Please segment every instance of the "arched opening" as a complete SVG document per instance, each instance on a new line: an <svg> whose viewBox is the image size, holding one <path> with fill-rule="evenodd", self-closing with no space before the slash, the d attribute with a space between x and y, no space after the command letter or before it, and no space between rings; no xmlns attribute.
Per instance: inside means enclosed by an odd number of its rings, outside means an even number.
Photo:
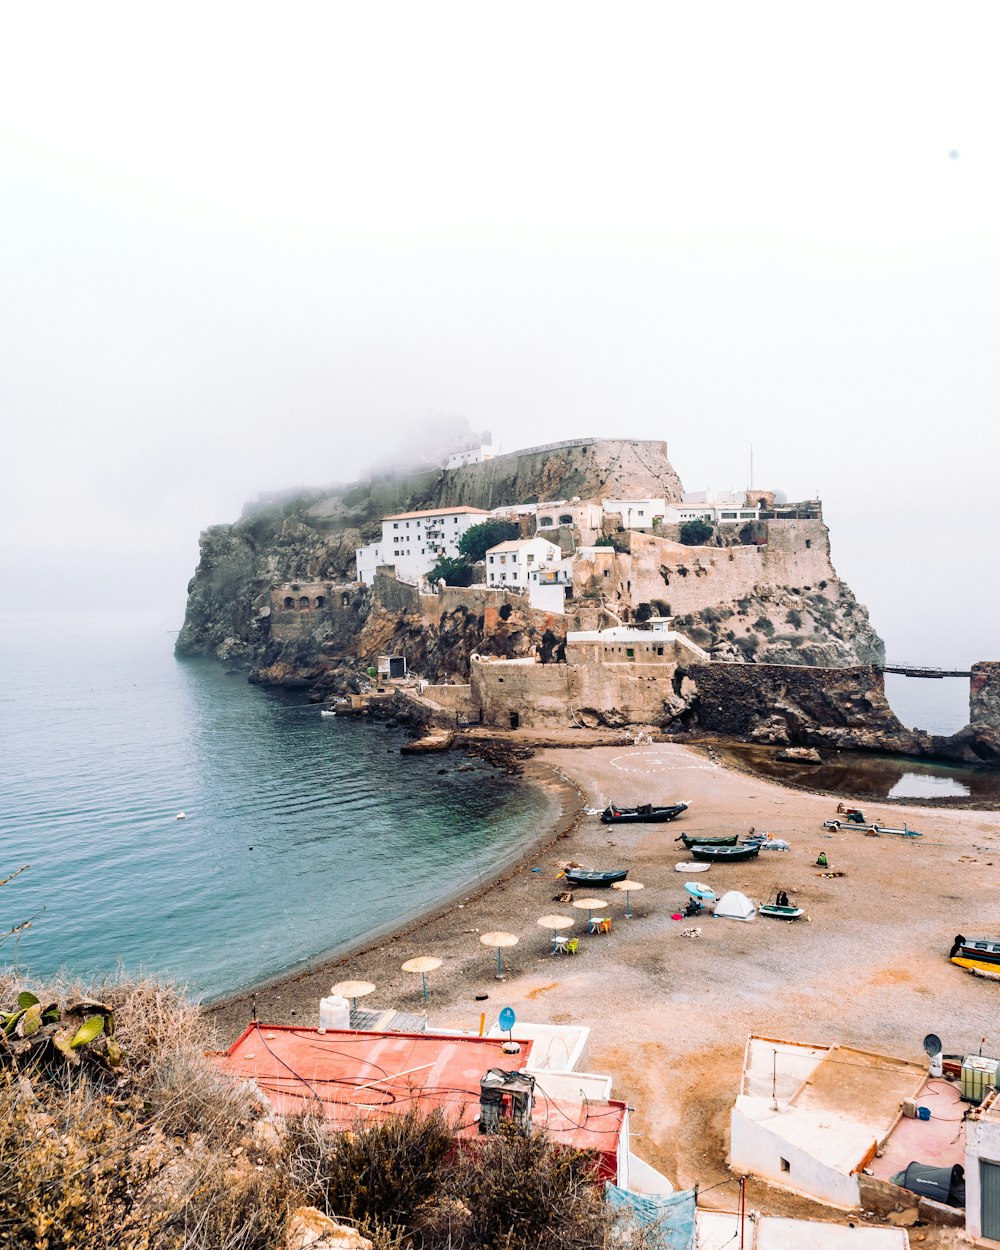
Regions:
<svg viewBox="0 0 1000 1250"><path fill-rule="evenodd" d="M286 596L283 601L283 605L286 610L290 610L294 608L294 599L290 596Z"/></svg>
<svg viewBox="0 0 1000 1250"><path fill-rule="evenodd" d="M343 592L341 598L341 607L349 607L350 597L348 592Z"/></svg>
<svg viewBox="0 0 1000 1250"><path fill-rule="evenodd" d="M320 609L324 607L325 601L325 596L317 596L315 600L315 608Z"/></svg>
<svg viewBox="0 0 1000 1250"><path fill-rule="evenodd" d="M572 515L568 514L561 514L559 517L559 521L560 525L570 525L573 523L573 519Z"/></svg>
<svg viewBox="0 0 1000 1250"><path fill-rule="evenodd" d="M299 605L298 605L300 609L309 609L310 603L308 596L301 596L299 600Z"/></svg>
<svg viewBox="0 0 1000 1250"><path fill-rule="evenodd" d="M545 527L553 527L553 518L549 516L541 516L538 522L540 528Z"/></svg>

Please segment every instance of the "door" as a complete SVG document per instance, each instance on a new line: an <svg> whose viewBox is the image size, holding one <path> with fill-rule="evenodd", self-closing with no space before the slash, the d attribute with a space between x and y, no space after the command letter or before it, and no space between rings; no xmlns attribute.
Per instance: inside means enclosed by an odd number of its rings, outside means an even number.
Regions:
<svg viewBox="0 0 1000 1250"><path fill-rule="evenodd" d="M981 1233L983 1237L1000 1241L1000 1164L980 1159L980 1189Z"/></svg>

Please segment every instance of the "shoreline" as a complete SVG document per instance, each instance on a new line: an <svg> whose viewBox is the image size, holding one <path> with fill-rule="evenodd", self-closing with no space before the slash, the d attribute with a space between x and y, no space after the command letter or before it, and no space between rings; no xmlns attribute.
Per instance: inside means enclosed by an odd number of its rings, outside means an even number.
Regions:
<svg viewBox="0 0 1000 1250"><path fill-rule="evenodd" d="M1000 932L1000 816L994 812L911 806L926 836L917 840L822 830L832 810L831 796L811 794L723 766L692 744L605 745L584 751L557 745L538 750L529 772L559 787L560 809L547 837L498 881L346 956L203 1009L225 1047L247 1026L255 997L265 1023L317 1025L319 1000L336 980L358 977L377 985L366 1005L373 1009L427 1014L433 1028L477 1031L483 1011L490 1026L502 1006L512 1006L520 1020L590 1027L588 1071L611 1074L616 1095L636 1107L634 1126L640 1154L679 1185L727 1183L726 1132L748 1032L827 1044L838 1042L919 1060L928 1028L939 1032L949 1052L975 1051L997 1011L996 987L949 964L947 953L955 932ZM811 921L786 926L760 917L748 925L711 918L673 921L686 894L675 864L687 860L677 835L754 826L787 837L792 851L761 854L756 861L691 870L719 893L735 888L759 903L780 885L804 907ZM587 935L585 914L552 900L566 889L558 865L571 859L591 868L624 866L646 889L631 894L632 919L626 919L619 891L600 894L614 923L609 935ZM605 826L581 813L584 805L599 808L610 799L627 804L689 797L693 806L676 823ZM552 958L552 934L536 922L553 909L573 916L581 950L574 959ZM504 951L504 978L496 978L496 950L479 943L480 934L499 928L516 934L519 944ZM420 978L401 971L404 960L431 953L444 961L427 979L429 1000L422 1002ZM845 879L825 879L815 860L821 849ZM701 929L697 941L681 936L688 925ZM772 1207L786 1200L754 1191Z"/></svg>
<svg viewBox="0 0 1000 1250"><path fill-rule="evenodd" d="M401 917L386 922L299 966L274 975L234 992L200 1000L200 1009L216 1022L229 1018L237 1011L250 1009L258 998L278 997L295 992L301 984L329 978L333 971L350 959L363 956L379 945L402 939L441 920L460 903L463 907L480 899L562 839L573 834L582 816L583 793L576 783L533 756L521 763L522 773L516 780L541 791L548 800L550 808L537 834L523 838L487 870L477 872L461 882L444 897Z"/></svg>

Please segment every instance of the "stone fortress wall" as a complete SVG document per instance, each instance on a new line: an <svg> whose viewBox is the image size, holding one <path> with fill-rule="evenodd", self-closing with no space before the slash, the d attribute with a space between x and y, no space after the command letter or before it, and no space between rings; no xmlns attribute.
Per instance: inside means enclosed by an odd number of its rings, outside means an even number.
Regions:
<svg viewBox="0 0 1000 1250"><path fill-rule="evenodd" d="M681 616L756 596L760 588L797 588L821 590L821 583L838 584L830 559L828 532L821 520L781 520L755 524L761 541L746 545L692 547L636 531L627 534L628 552L618 552L611 547L589 548L578 552L573 567L575 596L602 595L625 605L659 601L668 605L667 615Z"/></svg>
<svg viewBox="0 0 1000 1250"><path fill-rule="evenodd" d="M270 588L270 637L280 643L307 639L319 629L359 630L364 622L367 608L367 598L364 587L357 583L321 582L282 582Z"/></svg>

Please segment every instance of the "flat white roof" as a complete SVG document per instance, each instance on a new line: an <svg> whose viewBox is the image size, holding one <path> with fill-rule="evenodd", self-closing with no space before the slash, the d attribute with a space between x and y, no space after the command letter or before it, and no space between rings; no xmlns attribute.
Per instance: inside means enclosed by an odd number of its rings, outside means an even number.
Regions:
<svg viewBox="0 0 1000 1250"><path fill-rule="evenodd" d="M746 1215L744 1219L744 1244L747 1250L907 1250L909 1239L905 1228L851 1228L848 1224L832 1223L760 1215L755 1220ZM735 1214L700 1209L696 1215L697 1231L697 1250L735 1250L739 1245L739 1217Z"/></svg>
<svg viewBox="0 0 1000 1250"><path fill-rule="evenodd" d="M509 540L498 544L488 549L486 554L512 552L519 551L526 547L541 544L558 552L560 548L546 539L537 537L527 539Z"/></svg>

